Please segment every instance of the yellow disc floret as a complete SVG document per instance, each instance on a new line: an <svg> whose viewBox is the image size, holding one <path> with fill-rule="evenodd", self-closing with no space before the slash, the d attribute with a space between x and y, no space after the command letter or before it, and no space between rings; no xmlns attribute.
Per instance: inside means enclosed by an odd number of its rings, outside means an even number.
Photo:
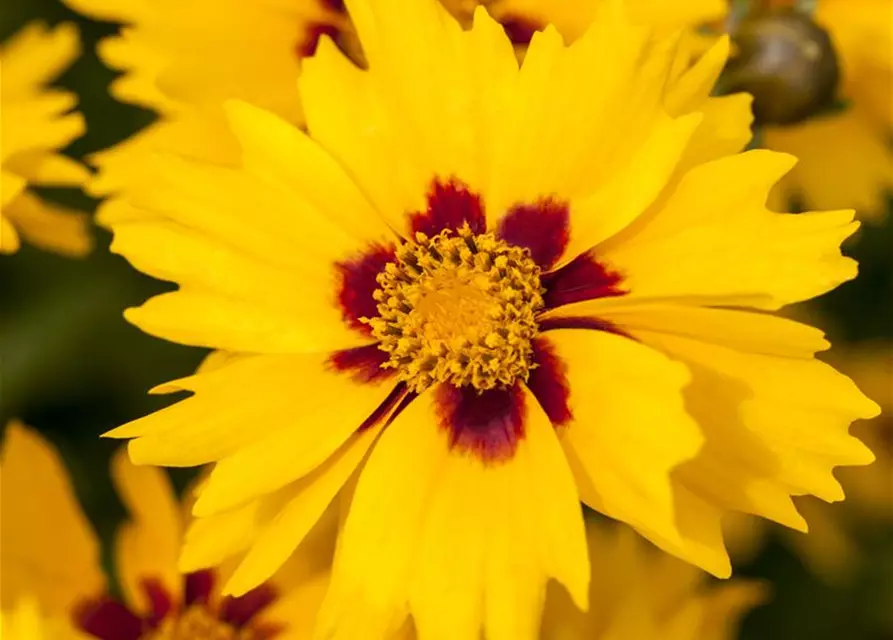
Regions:
<svg viewBox="0 0 893 640"><path fill-rule="evenodd" d="M370 324L381 349L391 356L384 367L396 369L400 378L414 391L420 392L435 382L448 382L456 386L471 386L481 391L514 384L518 379L526 380L531 367L532 341L537 332L536 314L543 306L540 270L526 249L510 245L489 233L475 235L467 225L456 231L446 230L431 238L420 232L397 248L395 262L388 263L377 279L380 288L375 293L379 317L363 320Z"/></svg>

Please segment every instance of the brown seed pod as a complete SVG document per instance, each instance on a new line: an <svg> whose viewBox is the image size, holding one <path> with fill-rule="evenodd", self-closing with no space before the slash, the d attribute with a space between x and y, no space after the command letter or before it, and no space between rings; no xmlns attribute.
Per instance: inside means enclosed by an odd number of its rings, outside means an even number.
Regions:
<svg viewBox="0 0 893 640"><path fill-rule="evenodd" d="M732 35L735 51L724 72L722 83L725 92L748 92L754 96L753 108L756 124L782 125L798 123L833 106L840 75L837 54L828 33L814 22L809 15L794 9L746 17L734 30Z"/></svg>

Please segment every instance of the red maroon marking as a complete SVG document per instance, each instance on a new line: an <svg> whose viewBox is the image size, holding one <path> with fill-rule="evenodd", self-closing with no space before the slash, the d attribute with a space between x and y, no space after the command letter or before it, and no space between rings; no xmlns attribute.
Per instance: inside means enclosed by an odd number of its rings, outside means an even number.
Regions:
<svg viewBox="0 0 893 640"><path fill-rule="evenodd" d="M369 318L378 317L377 304L372 295L379 287L376 277L382 272L387 264L395 260L395 250L393 246L376 245L369 246L366 251L352 259L336 263L335 267L339 280L338 302L342 312L342 318L351 328L365 335L371 335L371 327L359 320L364 317Z"/></svg>
<svg viewBox="0 0 893 640"><path fill-rule="evenodd" d="M185 575L184 581L184 602L187 607L196 604L208 604L215 582L215 576L213 571L209 570L202 570Z"/></svg>
<svg viewBox="0 0 893 640"><path fill-rule="evenodd" d="M263 584L240 596L236 597L228 596L221 601L220 620L238 628L242 628L251 622L255 617L276 600L277 596L276 590L270 584Z"/></svg>
<svg viewBox="0 0 893 640"><path fill-rule="evenodd" d="M407 388L405 382L399 382L392 390L382 403L358 427L357 432L362 432L376 425L388 415L391 421L403 407L402 403L407 395ZM400 407L395 411L395 407Z"/></svg>
<svg viewBox="0 0 893 640"><path fill-rule="evenodd" d="M147 624L153 628L158 627L163 619L173 610L174 605L173 600L171 595L159 579L153 578L148 578L141 581L141 587L150 604L150 610L145 619Z"/></svg>
<svg viewBox="0 0 893 640"><path fill-rule="evenodd" d="M322 23L315 23L307 26L302 38L295 48L295 52L299 58L304 58L314 56L317 50L321 37L328 36L336 43L340 34L339 29L333 25Z"/></svg>
<svg viewBox="0 0 893 640"><path fill-rule="evenodd" d="M549 270L561 257L569 241L569 212L567 203L558 201L550 197L541 199L533 204L519 204L511 208L501 222L497 234L500 238L511 244L529 249L533 260L542 270Z"/></svg>
<svg viewBox="0 0 893 640"><path fill-rule="evenodd" d="M538 322L540 332L543 333L549 331L563 329L581 329L602 331L615 334L627 338L636 339L626 332L617 325L609 321L594 317L574 316L570 317L549 318L543 319Z"/></svg>
<svg viewBox="0 0 893 640"><path fill-rule="evenodd" d="M518 384L508 389L495 389L481 392L471 387L459 388L446 383L437 386L435 399L440 426L449 432L450 446L475 456L487 463L503 461L511 458L524 434L524 422L526 411L522 387Z"/></svg>
<svg viewBox="0 0 893 640"><path fill-rule="evenodd" d="M536 398L554 427L564 426L570 422L573 417L569 404L570 386L567 379L567 366L556 353L553 345L546 338L536 338L533 343L533 360L537 366L530 371L527 386Z"/></svg>
<svg viewBox="0 0 893 640"><path fill-rule="evenodd" d="M373 344L334 352L329 359L329 364L337 371L351 373L351 378L360 383L374 383L392 377L397 372L393 369L386 369L381 366L388 361L389 357L387 353L378 348L378 344Z"/></svg>
<svg viewBox="0 0 893 640"><path fill-rule="evenodd" d="M346 13L346 8L343 0L322 0L323 6L336 13L342 14Z"/></svg>
<svg viewBox="0 0 893 640"><path fill-rule="evenodd" d="M557 270L542 276L541 281L546 290L544 296L545 308L550 309L577 302L593 299L624 295L628 292L622 288L622 276L599 263L591 253L587 252L579 256L569 263Z"/></svg>
<svg viewBox="0 0 893 640"><path fill-rule="evenodd" d="M424 212L410 214L410 228L413 234L421 231L430 237L448 229L456 230L462 227L463 223L467 223L474 234L486 233L486 221L483 204L480 197L468 190L467 186L454 178L445 183L438 180L434 182L427 196L428 209Z"/></svg>
<svg viewBox="0 0 893 640"><path fill-rule="evenodd" d="M513 44L525 46L529 44L534 34L543 28L539 23L524 17L508 15L500 19L500 21L506 34Z"/></svg>
<svg viewBox="0 0 893 640"><path fill-rule="evenodd" d="M76 608L74 615L74 623L77 628L92 636L101 640L138 640L147 628L143 620L118 601L106 597L92 601L87 602Z"/></svg>

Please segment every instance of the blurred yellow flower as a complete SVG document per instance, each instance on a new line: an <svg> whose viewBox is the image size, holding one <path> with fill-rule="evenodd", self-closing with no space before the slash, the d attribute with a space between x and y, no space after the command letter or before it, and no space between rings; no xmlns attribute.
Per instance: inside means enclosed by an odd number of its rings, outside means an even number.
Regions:
<svg viewBox="0 0 893 640"><path fill-rule="evenodd" d="M3 498L0 592L4 640L202 640L206 639L235 640L299 640L309 637L327 583L333 536L321 526L275 578L239 598L220 597L220 585L225 576L210 570L183 575L176 568L186 513L177 502L166 475L160 470L134 467L122 453L112 461L113 480L130 516L117 535L114 558L123 600L107 595L97 538L79 507L58 454L39 435L15 422L7 427L0 463ZM334 527L334 519L324 526Z"/></svg>
<svg viewBox="0 0 893 640"><path fill-rule="evenodd" d="M182 466L216 463L192 512L199 517L187 539L181 566L188 571L215 564L233 551L229 539L251 547L226 588L239 595L271 576L339 493L349 501L322 620L322 634L384 636L411 614L422 635L436 630L459 637L533 638L546 582L555 577L584 608L590 578L580 501L635 528L667 550L724 577L730 573L719 524L727 510L743 510L805 529L789 496L809 493L831 501L844 498L831 468L871 462L871 453L846 431L851 421L877 412L849 380L812 356L828 346L817 329L762 313L825 292L856 274L855 263L840 255L839 243L857 228L851 211L775 215L764 207L770 189L794 164L790 157L765 151L738 153L750 138L747 97L708 98L729 49L725 39L692 64L679 58L678 40L630 23L617 3L604 3L588 34L566 47L554 27L535 36L521 68L504 30L481 8L467 32L435 1L355 0L348 2L369 68L360 70L327 39L304 65L300 83L308 134L276 115L243 102L228 102L225 111L243 154L241 167L174 156L157 158L123 194L129 213L112 221L114 250L149 274L181 285L126 315L151 335L231 353L214 367L156 390L189 390L194 396L108 434L127 439L134 463Z"/></svg>
<svg viewBox="0 0 893 640"><path fill-rule="evenodd" d="M85 167L61 154L59 150L84 133L84 121L80 114L72 112L77 100L75 94L46 87L70 65L79 54L80 45L76 28L70 23L51 28L32 22L0 46L0 253L12 253L18 250L22 238L38 247L73 256L83 255L93 247L86 216L45 201L27 187L32 186L81 186L90 175Z"/></svg>
<svg viewBox="0 0 893 640"><path fill-rule="evenodd" d="M160 150L222 163L238 162L238 146L228 129L220 107L225 99L236 98L267 108L291 122L301 125L303 116L296 84L302 59L314 52L321 36L333 37L358 59L360 55L341 0L159 0L66 0L68 5L90 17L124 23L121 32L100 42L99 55L107 65L123 73L109 89L117 99L158 111L159 119L131 138L88 159L98 170L98 177L87 186L93 196L113 196L140 175L149 159ZM101 224L132 214L124 202L112 197L99 207L96 220Z"/></svg>
<svg viewBox="0 0 893 640"><path fill-rule="evenodd" d="M768 597L768 586L761 582L733 580L725 583L710 582L702 571L673 557L651 548L630 530L591 523L587 526L588 549L597 576L590 584L590 610L581 612L556 584L549 589L541 636L545 640L731 640L736 637L740 619Z"/></svg>
<svg viewBox="0 0 893 640"><path fill-rule="evenodd" d="M0 637L4 640L88 640L91 637L76 629L67 617L49 616L41 611L35 599L23 597L15 606L7 610L0 610Z"/></svg>

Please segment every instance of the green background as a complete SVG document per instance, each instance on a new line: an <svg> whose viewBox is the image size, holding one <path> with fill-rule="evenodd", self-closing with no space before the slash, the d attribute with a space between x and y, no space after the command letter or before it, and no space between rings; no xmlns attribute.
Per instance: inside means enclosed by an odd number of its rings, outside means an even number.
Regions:
<svg viewBox="0 0 893 640"><path fill-rule="evenodd" d="M0 258L0 424L17 417L44 433L60 448L72 473L81 503L107 543L123 513L106 474L108 458L116 443L97 438L104 431L170 403L172 399L148 396L145 391L159 383L191 373L205 352L172 344L146 336L122 320L122 310L170 287L136 272L122 259L107 252L109 235L97 228L97 249L86 260L71 260L25 247L16 256ZM773 582L773 600L747 617L742 636L747 639L874 640L893 639L893 528L880 526L860 532L861 559L854 578L846 584L826 585L814 577L776 537L752 564L737 569L738 576L760 576ZM78 93L89 132L67 150L80 158L120 141L152 120L151 113L113 101L106 92L114 73L99 63L94 51L97 40L118 30L116 25L85 20L54 0L31 0L15 3L5 0L0 12L0 38L7 37L29 20L40 19L53 24L66 19L80 23L85 54L58 82ZM850 343L881 337L893 338L893 216L882 226L868 227L846 249L861 261L861 276L818 302L833 322L832 340ZM52 198L93 211L96 203L78 192L53 192ZM179 487L188 479L188 471L174 474Z"/></svg>

